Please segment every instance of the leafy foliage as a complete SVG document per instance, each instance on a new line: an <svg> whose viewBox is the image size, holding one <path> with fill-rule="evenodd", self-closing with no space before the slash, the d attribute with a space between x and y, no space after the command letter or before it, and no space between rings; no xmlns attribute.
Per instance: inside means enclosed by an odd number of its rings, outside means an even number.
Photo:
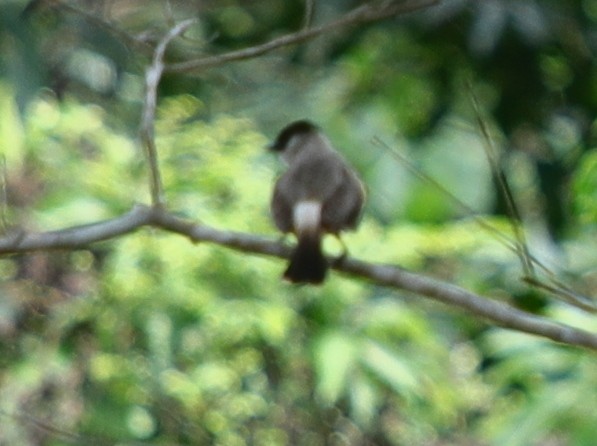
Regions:
<svg viewBox="0 0 597 446"><path fill-rule="evenodd" d="M295 288L280 282L281 264L148 229L80 251L20 255L0 259L0 444L189 444L253 445L383 444L590 444L597 435L595 401L597 378L591 354L497 328L413 296L402 295L333 274L322 288ZM539 24L553 13L576 19L582 7L503 1L493 13L484 7L439 9L417 22L383 25L310 44L278 62L267 58L228 68L197 83L182 77L166 77L156 123L156 135L168 206L185 216L218 227L277 236L269 220L268 201L277 164L263 148L276 125L307 113L321 122L369 184L369 208L359 231L345 238L353 254L372 261L397 263L521 305L540 297L536 312L593 330L596 321L524 286L518 260L437 188L415 177L386 149L370 141L374 136L393 146L505 234L510 230L492 183L464 81L471 81L484 110L496 113L490 124L526 218L537 227L548 225L541 203L551 204L548 180L571 197L566 219L556 220L567 236L557 248L570 258L568 277L588 293L594 288L595 156L585 118L593 105L588 97L577 101L574 92L586 85L578 69L584 61L578 51L563 52L560 35L544 40L528 23L538 10ZM77 36L54 52L31 51L28 67L43 65L45 55L76 62L60 65L69 77L69 88L38 91L48 72L34 70L33 84L18 83L23 71L5 72L0 88L0 152L5 159L7 200L1 223L27 230L55 229L112 217L148 199L147 170L135 133L142 78L116 48L81 25L80 19L55 12L44 20L35 15L30 29L50 37L44 48L63 37L68 24L78 23ZM219 30L213 48L232 48L265 38L274 27L295 29L297 5L228 2L225 6L208 10L195 38ZM145 30L162 12L157 2L137 14L119 15L120 25L129 30ZM23 43L33 48L40 42L2 18L2 40L12 51ZM104 63L114 74L103 89L82 66ZM522 76L536 88L518 96L508 94L509 79ZM523 51L534 54L529 71L502 61ZM528 95L539 95L544 106L521 119ZM554 251L554 242L535 230L538 251ZM493 16L501 19L493 37L481 32ZM549 101L556 94L569 99L566 110ZM178 56L194 44L188 40L173 49ZM570 182L559 181L556 166L570 174ZM594 27L594 15L588 15L580 31ZM177 13L192 14L192 7L180 5ZM328 252L338 249L333 240L325 240Z"/></svg>

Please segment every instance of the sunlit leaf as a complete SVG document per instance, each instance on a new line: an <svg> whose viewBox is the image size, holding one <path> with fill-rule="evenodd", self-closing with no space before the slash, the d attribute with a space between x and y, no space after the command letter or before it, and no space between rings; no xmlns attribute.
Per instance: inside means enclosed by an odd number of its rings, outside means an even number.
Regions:
<svg viewBox="0 0 597 446"><path fill-rule="evenodd" d="M330 332L322 335L317 341L314 348L314 362L317 373L317 384L316 391L318 396L324 404L332 404L338 399L348 384L350 375L357 359L358 344L355 344L355 340L346 333L338 332Z"/></svg>

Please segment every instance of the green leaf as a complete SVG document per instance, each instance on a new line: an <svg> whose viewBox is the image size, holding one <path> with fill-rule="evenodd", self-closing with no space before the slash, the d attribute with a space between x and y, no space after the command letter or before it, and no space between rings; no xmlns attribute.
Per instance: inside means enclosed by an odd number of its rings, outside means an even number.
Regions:
<svg viewBox="0 0 597 446"><path fill-rule="evenodd" d="M371 371L384 381L398 393L407 396L417 393L421 390L417 374L408 363L395 353L373 341L368 341L365 346L362 355L362 361Z"/></svg>
<svg viewBox="0 0 597 446"><path fill-rule="evenodd" d="M355 363L357 350L357 346L354 339L347 334L339 331L331 331L324 334L316 341L314 351L314 362L317 378L316 389L316 393L319 399L325 404L332 404L338 400L347 385L347 381Z"/></svg>

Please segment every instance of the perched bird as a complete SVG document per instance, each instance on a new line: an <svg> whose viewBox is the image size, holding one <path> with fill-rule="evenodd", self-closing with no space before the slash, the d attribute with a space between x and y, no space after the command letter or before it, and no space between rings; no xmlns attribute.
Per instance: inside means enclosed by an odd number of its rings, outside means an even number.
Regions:
<svg viewBox="0 0 597 446"><path fill-rule="evenodd" d="M294 283L308 283L319 284L325 279L328 263L322 251L322 235L328 233L338 236L342 230L355 230L359 222L365 196L363 185L354 171L334 148L328 139L317 126L307 120L299 120L288 125L280 131L270 148L280 153L281 158L287 163L288 168L276 181L271 202L271 210L274 221L279 230L285 233L295 233L298 243L291 257L290 262L283 277Z"/></svg>

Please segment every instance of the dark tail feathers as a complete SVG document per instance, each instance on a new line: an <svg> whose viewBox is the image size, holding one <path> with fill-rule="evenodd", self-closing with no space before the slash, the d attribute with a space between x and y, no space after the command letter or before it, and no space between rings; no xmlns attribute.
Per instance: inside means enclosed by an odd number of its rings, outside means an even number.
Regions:
<svg viewBox="0 0 597 446"><path fill-rule="evenodd" d="M317 233L315 234L304 234L299 237L298 244L291 257L290 262L284 274L284 278L294 283L307 283L318 284L322 283L325 278L328 267L328 263L321 250L321 235Z"/></svg>

